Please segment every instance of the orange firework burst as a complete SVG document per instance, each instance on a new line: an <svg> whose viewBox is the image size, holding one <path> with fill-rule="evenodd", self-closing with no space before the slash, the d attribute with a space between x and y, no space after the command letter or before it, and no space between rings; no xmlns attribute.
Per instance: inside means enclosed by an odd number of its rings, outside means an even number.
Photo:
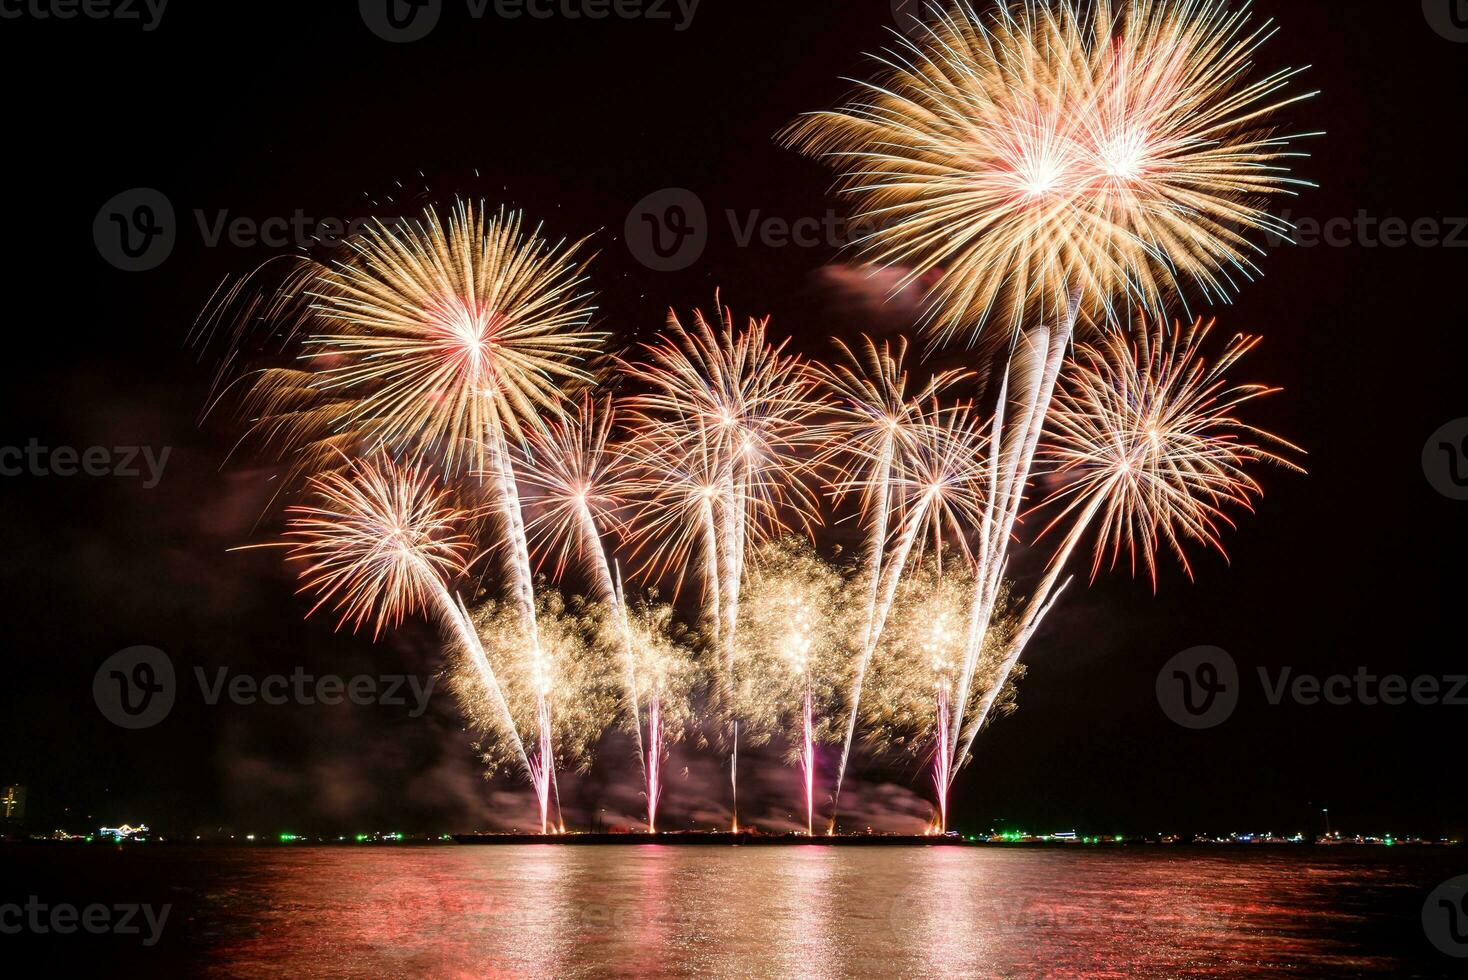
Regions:
<svg viewBox="0 0 1468 980"><path fill-rule="evenodd" d="M1165 542L1191 576L1184 545L1190 539L1223 552L1219 525L1232 526L1226 507L1250 508L1263 489L1247 471L1250 464L1271 463L1301 471L1279 452L1303 452L1293 445L1239 420L1234 413L1243 405L1279 391L1261 385L1232 385L1224 375L1260 343L1258 338L1236 334L1211 365L1201 350L1214 325L1200 320L1186 329L1140 323L1131 338L1110 333L1080 347L1068 371L1052 420L1052 434L1044 453L1062 484L1045 503L1064 506L1049 528L1071 518L1075 526L1063 548L1072 549L1095 521L1094 577L1108 561L1115 567L1123 547L1130 552L1134 572L1140 558L1156 584L1158 547Z"/></svg>
<svg viewBox="0 0 1468 980"><path fill-rule="evenodd" d="M375 637L447 595L445 583L468 571L474 544L458 531L467 518L424 471L382 459L349 463L347 469L311 477L308 487L314 502L290 508L286 535L289 560L301 563L302 592L313 592L320 597L310 614L330 603L341 612L338 630L350 621L355 631L371 620Z"/></svg>
<svg viewBox="0 0 1468 980"><path fill-rule="evenodd" d="M943 273L932 295L931 323L945 340L960 332L972 335L992 316L1017 331L1030 312L1052 318L1078 301L1083 309L1110 311L1125 299L1157 311L1186 282L1210 298L1228 295L1255 271L1250 231L1288 235L1289 225L1261 210L1265 200L1306 185L1288 176L1289 140L1263 128L1264 117L1300 98L1280 94L1297 73L1288 69L1250 79L1254 58L1274 28L1252 23L1248 9L1231 10L1223 0L1131 0L1115 9L1111 0L1025 0L983 17L960 2L880 61L885 70L841 110L812 114L789 129L786 140L838 168L841 190L858 202L858 222L878 229L857 244L864 259L909 269L903 287L935 271Z"/></svg>

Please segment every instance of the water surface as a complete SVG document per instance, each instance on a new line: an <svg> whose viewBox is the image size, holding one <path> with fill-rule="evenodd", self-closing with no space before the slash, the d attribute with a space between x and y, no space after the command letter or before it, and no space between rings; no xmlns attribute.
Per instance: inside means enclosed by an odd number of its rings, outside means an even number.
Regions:
<svg viewBox="0 0 1468 980"><path fill-rule="evenodd" d="M113 937L86 940L114 968L218 975L512 977L688 976L722 977L1145 976L1454 976L1462 967L1428 945L1419 922L1423 901L1435 886L1466 870L1459 850L931 849L493 846L489 847L230 849L197 847L9 849L0 862L25 849L27 875L52 878L55 901L169 901L174 909L158 946L147 951Z"/></svg>

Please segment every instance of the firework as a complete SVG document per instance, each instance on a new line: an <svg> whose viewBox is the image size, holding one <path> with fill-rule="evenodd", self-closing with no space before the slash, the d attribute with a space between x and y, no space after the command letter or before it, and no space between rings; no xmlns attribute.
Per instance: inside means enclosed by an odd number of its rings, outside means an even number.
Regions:
<svg viewBox="0 0 1468 980"><path fill-rule="evenodd" d="M661 772L669 746L680 740L695 720L693 707L701 676L686 634L674 624L672 607L646 604L624 605L603 618L604 645L620 657L630 650L634 685L625 719L637 737L644 776L648 831L656 834L658 809L664 784Z"/></svg>
<svg viewBox="0 0 1468 980"><path fill-rule="evenodd" d="M1232 525L1228 508L1250 509L1263 490L1248 468L1267 463L1303 472L1284 455L1302 450L1235 417L1237 409L1279 390L1257 385L1233 385L1224 376L1258 345L1258 338L1238 335L1225 344L1221 355L1210 363L1202 351L1214 325L1200 320L1186 327L1144 321L1128 336L1117 332L1081 346L1068 368L1042 459L1060 485L1043 504L1058 511L1043 533L1069 526L1039 586L1025 606L998 682L1011 671L1059 594L1060 578L1079 544L1095 532L1092 578L1128 550L1134 573L1140 560L1155 584L1159 551L1164 543L1191 577L1185 546L1189 541L1222 551L1221 528ZM992 687L965 734L960 761L989 715L996 692Z"/></svg>
<svg viewBox="0 0 1468 980"><path fill-rule="evenodd" d="M468 571L473 543L456 530L467 522L469 514L452 506L449 493L438 489L420 468L401 466L383 458L349 462L344 470L317 475L308 482L308 495L312 502L291 508L287 534L288 559L302 564L302 588L321 597L312 612L331 602L342 612L338 629L351 622L356 629L372 620L375 636L418 611L430 611L455 641L470 669L477 697L486 707L485 726L502 733L529 775L531 765L512 723L499 681L460 600L450 594L448 583Z"/></svg>
<svg viewBox="0 0 1468 980"><path fill-rule="evenodd" d="M338 629L351 622L355 630L372 622L374 639L409 616L432 606L445 584L467 572L474 544L458 530L467 523L467 513L452 506L450 494L437 488L426 472L383 459L351 463L346 471L327 473L311 479L307 491L313 502L290 508L287 526L288 560L301 564L302 592L314 592L319 598L311 613L330 603L341 612Z"/></svg>
<svg viewBox="0 0 1468 980"><path fill-rule="evenodd" d="M841 191L857 203L857 222L877 229L856 244L864 260L908 270L901 286L941 272L932 296L931 323L941 336L974 335L987 320L998 319L1017 332L1033 313L1041 320L1067 319L1071 307L1110 312L1125 300L1156 311L1188 284L1212 301L1227 297L1256 271L1252 257L1263 251L1246 236L1260 232L1287 237L1291 227L1262 209L1263 202L1306 185L1288 175L1291 140L1264 127L1269 115L1309 95L1284 94L1297 73L1291 69L1251 78L1254 59L1274 29L1220 0L1026 1L981 16L967 3L956 3L879 60L880 72L840 110L811 114L787 130L786 141L836 167Z"/></svg>
<svg viewBox="0 0 1468 980"><path fill-rule="evenodd" d="M615 716L616 687L607 674L595 639L598 631L593 614L575 604L569 604L557 593L550 591L540 594L533 633L516 603L487 603L474 611L473 621L496 671L516 732L534 732L534 738L525 740L536 747L529 760L543 834L561 825L552 811L558 808L556 771L567 766L588 769L608 718ZM457 688L472 718L484 718L486 711L480 686L461 676ZM491 772L504 761L502 744L487 742L480 747Z"/></svg>
<svg viewBox="0 0 1468 980"><path fill-rule="evenodd" d="M349 258L329 266L309 262L294 271L261 316L277 337L300 341L301 368L265 370L251 387L244 409L257 420L251 431L266 444L311 464L332 448L366 447L429 457L453 474L485 469L496 446L491 434L538 426L541 414L560 415L566 385L590 380L584 366L605 337L586 327L593 313L578 244L552 243L523 227L521 215L502 210L494 215L459 201L444 220L431 208L420 221L390 226L379 223L348 242ZM235 339L238 345L252 317L243 317ZM259 303L250 303L245 312L261 317Z"/></svg>
<svg viewBox="0 0 1468 980"><path fill-rule="evenodd" d="M931 766L936 803L935 830L946 832L953 764L952 720L981 707L978 696L962 702L958 688L967 638L966 622L968 601L974 586L971 566L958 559L943 564L935 554L913 564L897 593L890 624L873 658L868 695L863 704L863 721L868 741L877 753L901 753L924 760ZM986 692L997 677L1014 628L1005 602L1001 601L997 625L990 631L978 665L979 693ZM1023 671L1018 669L1001 684L1000 712L1012 711L1016 703L1016 684Z"/></svg>
<svg viewBox="0 0 1468 980"><path fill-rule="evenodd" d="M555 556L554 577L559 581L570 566L579 565L590 575L595 600L614 605L618 599L613 570L604 542L608 534L626 533L621 513L626 506L627 467L625 454L611 443L616 416L610 399L598 404L590 394L584 395L576 412L554 421L531 435L520 477L529 488L527 502L533 515L526 527L530 549L544 557Z"/></svg>
<svg viewBox="0 0 1468 980"><path fill-rule="evenodd" d="M805 541L792 537L769 543L757 551L747 587L738 640L739 671L730 712L739 719L748 744L759 745L778 738L791 749L789 761L801 769L808 832L813 832L816 804L816 746L839 738L838 710L850 681L850 664L860 641L853 603L857 595L837 570L821 559Z"/></svg>
<svg viewBox="0 0 1468 980"><path fill-rule="evenodd" d="M675 313L670 315L668 331L657 343L643 346L643 361L626 365L630 377L646 386L648 392L631 400L635 417L633 448L641 459L661 471L660 454L685 443L696 494L710 497L717 516L714 548L718 559L721 621L717 626L726 651L732 649L746 552L795 525L807 529L819 520L818 503L810 488L811 454L818 437L813 423L822 406L814 396L815 382L803 361L785 352L789 341L776 346L768 338L768 320L751 319L743 330L737 330L732 310L721 306L717 327L700 310L693 313L693 330L686 329ZM681 566L687 550L675 534L653 553L649 570L662 573Z"/></svg>
<svg viewBox="0 0 1468 980"><path fill-rule="evenodd" d="M912 425L913 439L898 447L893 472L884 476L883 493L889 486L896 495L897 509L902 515L895 544L876 583L876 596L853 678L847 729L837 774L835 800L837 805L856 734L864 687L871 662L881 639L910 558L921 553L930 532L936 557L941 560L945 535L951 536L966 552L968 529L979 521L984 473L985 438L979 421L967 406L944 408L935 403L922 409Z"/></svg>
<svg viewBox="0 0 1468 980"><path fill-rule="evenodd" d="M726 695L734 683L740 601L748 552L794 524L808 530L820 517L810 468L818 437L813 421L822 408L815 396L816 380L804 362L768 340L768 320L752 320L738 331L731 308L720 306L717 328L701 311L695 311L690 331L671 313L667 332L656 344L644 345L642 362L625 364L629 375L648 391L630 401L635 406L631 451L648 474L641 524L633 537L639 548L651 542L646 567L664 573L675 568L679 586L692 550L701 548L706 618L720 650ZM731 754L731 778L737 783L736 755ZM733 718L732 733L737 745L740 719Z"/></svg>

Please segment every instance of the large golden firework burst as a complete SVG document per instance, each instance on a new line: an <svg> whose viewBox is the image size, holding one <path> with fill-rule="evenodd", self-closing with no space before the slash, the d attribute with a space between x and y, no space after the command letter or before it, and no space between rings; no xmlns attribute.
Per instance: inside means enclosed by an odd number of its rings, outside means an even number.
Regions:
<svg viewBox="0 0 1468 980"><path fill-rule="evenodd" d="M1262 209L1271 196L1293 193L1306 182L1289 177L1290 140L1265 128L1266 117L1305 96L1283 94L1296 70L1254 76L1253 59L1274 28L1253 21L1247 4L1234 10L1223 0L1027 0L980 15L969 3L957 3L880 59L883 70L839 110L810 114L788 129L784 140L837 168L840 191L857 202L856 223L875 230L855 244L864 261L907 269L902 286L935 274L928 324L942 340L974 335L991 319L1017 331L1031 315L1052 319L1073 306L1111 315L1129 303L1156 312L1188 285L1210 300L1231 295L1240 279L1252 278L1260 248L1247 236L1263 231L1288 237L1289 226Z"/></svg>
<svg viewBox="0 0 1468 980"><path fill-rule="evenodd" d="M396 455L430 456L453 475L486 468L487 457L500 452L502 441L565 411L567 387L590 381L587 366L605 337L588 328L593 312L579 243L553 243L524 228L520 214L503 210L493 214L459 201L444 219L430 208L422 220L402 225L378 224L347 243L352 256L329 266L310 262L293 275L262 317L278 332L301 339L301 368L276 368L259 373L245 401L255 437L308 471L342 458L383 449Z"/></svg>

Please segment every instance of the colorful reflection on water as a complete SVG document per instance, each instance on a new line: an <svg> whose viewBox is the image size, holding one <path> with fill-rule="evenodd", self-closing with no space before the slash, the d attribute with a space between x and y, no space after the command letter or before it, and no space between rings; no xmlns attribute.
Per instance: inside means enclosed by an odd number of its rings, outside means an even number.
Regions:
<svg viewBox="0 0 1468 980"><path fill-rule="evenodd" d="M1418 918L1428 891L1466 869L1460 851L1195 850L1182 848L1108 850L827 848L579 847L554 846L276 849L151 848L103 862L117 883L139 873L179 904L156 965L226 975L512 977L694 976L722 977L1179 976L1455 975L1459 965L1428 946ZM95 855L67 855L74 876L96 874Z"/></svg>

